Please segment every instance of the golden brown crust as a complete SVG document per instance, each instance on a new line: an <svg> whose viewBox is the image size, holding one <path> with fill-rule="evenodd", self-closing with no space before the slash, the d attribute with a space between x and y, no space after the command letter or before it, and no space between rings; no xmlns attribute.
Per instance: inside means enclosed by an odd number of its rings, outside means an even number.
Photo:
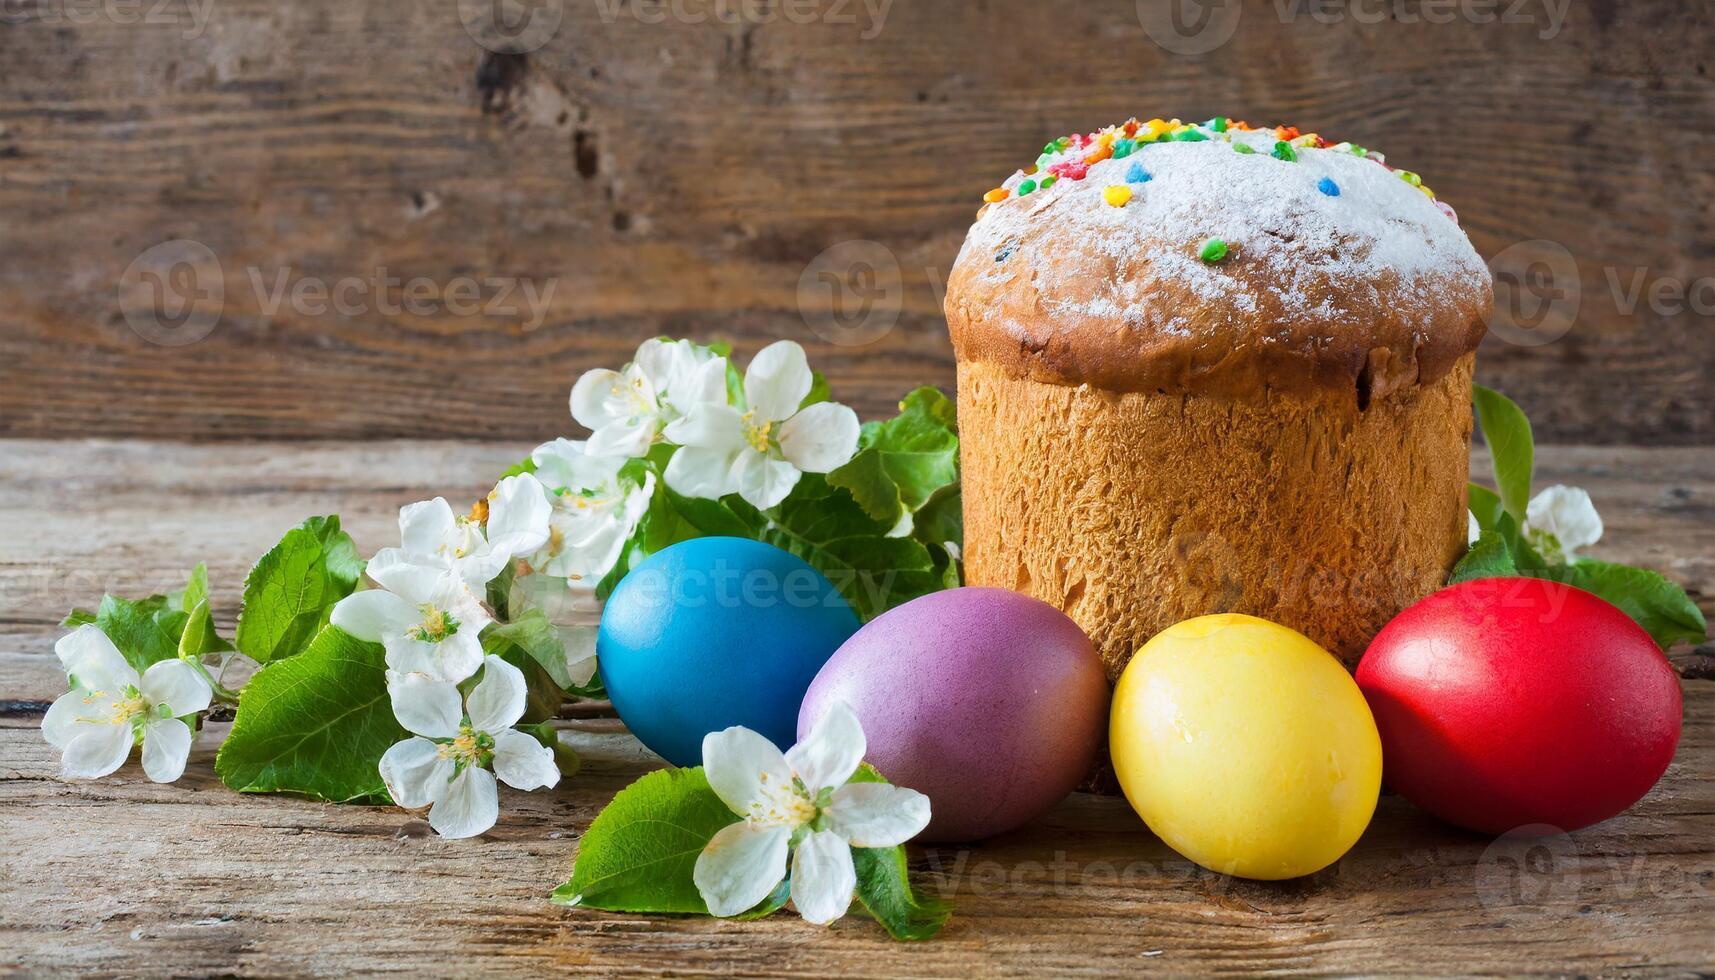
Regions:
<svg viewBox="0 0 1715 980"><path fill-rule="evenodd" d="M1312 267L1298 269L1291 296L1274 287L1282 272L1273 258L1237 249L1218 269L1232 289L1212 298L1179 277L1155 275L1152 256L1166 252L1195 255L1200 243L1192 237L1114 254L1070 242L1052 214L1056 208L1083 206L1073 197L1045 198L1031 221L1009 232L998 245L974 229L950 275L945 307L954 348L961 362L987 362L1014 376L1063 385L1088 384L1115 392L1196 393L1246 399L1269 390L1341 389L1366 402L1412 384L1436 382L1481 341L1492 298L1490 283L1463 273L1407 282L1391 270L1358 282ZM1115 315L1107 301L1115 283L1132 283L1124 316ZM1025 207L1026 201L1006 201L1000 207Z"/></svg>
<svg viewBox="0 0 1715 980"><path fill-rule="evenodd" d="M1114 678L1140 644L1164 627L1199 614L1230 611L1262 616L1299 630L1353 665L1377 630L1407 605L1438 587L1465 547L1472 355L1465 355L1436 382L1404 389L1361 410L1352 398L1333 390L1306 396L1270 391L1242 400L1136 392L1116 393L1016 377L1004 366L977 360L960 362L958 398L965 509L965 570L969 584L1012 588L1054 603L1089 632Z"/></svg>

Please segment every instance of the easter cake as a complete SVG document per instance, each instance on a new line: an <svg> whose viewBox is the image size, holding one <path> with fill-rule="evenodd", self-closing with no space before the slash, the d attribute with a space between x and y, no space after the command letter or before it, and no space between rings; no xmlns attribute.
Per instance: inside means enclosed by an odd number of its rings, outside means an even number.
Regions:
<svg viewBox="0 0 1715 980"><path fill-rule="evenodd" d="M1389 167L1379 153L1285 127L1260 129L1219 118L1199 124L1136 122L1049 142L1035 163L988 193L950 276L945 307L958 364L967 581L1026 592L1060 608L1090 634L1112 678L1150 637L1180 620L1220 611L1257 615L1299 630L1353 666L1369 640L1394 614L1439 586L1464 549L1472 367L1492 298L1491 277L1452 213L1414 173Z"/></svg>

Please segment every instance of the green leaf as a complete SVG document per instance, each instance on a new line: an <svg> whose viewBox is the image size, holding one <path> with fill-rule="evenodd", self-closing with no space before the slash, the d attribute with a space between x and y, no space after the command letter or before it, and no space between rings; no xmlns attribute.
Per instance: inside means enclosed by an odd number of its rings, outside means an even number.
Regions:
<svg viewBox="0 0 1715 980"><path fill-rule="evenodd" d="M1561 580L1592 593L1621 609L1647 631L1664 651L1682 640L1700 644L1707 637L1707 622L1702 612L1681 587L1654 571L1584 558L1565 568L1565 576Z"/></svg>
<svg viewBox="0 0 1715 980"><path fill-rule="evenodd" d="M180 657L196 659L207 653L231 651L232 646L215 631L207 602L204 598L188 611L186 622L179 640L177 652Z"/></svg>
<svg viewBox="0 0 1715 980"><path fill-rule="evenodd" d="M1525 522L1527 504L1530 498L1534 459L1532 430L1527 417L1515 403L1493 390L1480 386L1473 386L1473 399L1485 441L1490 449L1495 479L1505 510L1521 525Z"/></svg>
<svg viewBox="0 0 1715 980"><path fill-rule="evenodd" d="M1484 531L1450 573L1448 580L1449 585L1481 579L1518 575L1518 570L1504 537L1497 531Z"/></svg>
<svg viewBox="0 0 1715 980"><path fill-rule="evenodd" d="M960 485L956 483L939 489L914 517L913 537L929 545L944 545L948 543L963 548L962 497Z"/></svg>
<svg viewBox="0 0 1715 980"><path fill-rule="evenodd" d="M133 668L142 673L152 664L177 657L181 638L189 618L187 614L168 605L166 597L158 595L135 601L108 595L103 597L93 621L110 639Z"/></svg>
<svg viewBox="0 0 1715 980"><path fill-rule="evenodd" d="M527 457L506 469L498 479L502 480L514 476L534 473L538 466L532 457Z"/></svg>
<svg viewBox="0 0 1715 980"><path fill-rule="evenodd" d="M848 490L869 516L891 529L904 515L921 509L937 491L958 481L958 441L953 403L934 387L916 389L900 403L900 414L889 421L867 423L863 428L858 451L851 460L827 475L828 484Z"/></svg>
<svg viewBox="0 0 1715 980"><path fill-rule="evenodd" d="M192 570L184 587L168 595L169 604L187 613L191 612L198 603L207 601L209 595L206 563L198 563Z"/></svg>
<svg viewBox="0 0 1715 980"><path fill-rule="evenodd" d="M1500 497L1493 491L1479 484L1471 483L1468 487L1468 507L1472 515L1476 520L1480 529L1486 531L1494 529L1504 509Z"/></svg>
<svg viewBox="0 0 1715 980"><path fill-rule="evenodd" d="M64 618L60 624L63 628L74 629L78 626L97 623L97 614L87 609L75 606Z"/></svg>
<svg viewBox="0 0 1715 980"><path fill-rule="evenodd" d="M528 610L512 622L493 624L483 631L482 640L485 651L498 654L507 646L518 649L543 668L553 680L563 688L569 689L575 687L568 669L565 643L561 632L541 610Z"/></svg>
<svg viewBox="0 0 1715 980"><path fill-rule="evenodd" d="M385 679L385 654L381 645L359 640L331 625L321 630L302 653L265 665L242 690L232 730L218 752L215 769L227 787L243 792L288 792L331 802L386 803L390 800L377 768L381 755L394 743L410 736L394 718Z"/></svg>
<svg viewBox="0 0 1715 980"><path fill-rule="evenodd" d="M296 654L327 624L333 605L353 592L365 568L349 535L341 531L338 516L312 517L286 534L277 545L257 561L246 578L236 637L237 648L260 664Z"/></svg>
<svg viewBox="0 0 1715 980"><path fill-rule="evenodd" d="M852 854L857 875L857 897L867 912L896 940L919 941L929 939L938 933L951 915L951 904L945 900L916 894L910 886L904 847L897 846L888 848L853 848Z"/></svg>
<svg viewBox="0 0 1715 980"><path fill-rule="evenodd" d="M707 908L692 879L695 860L716 832L739 819L711 789L701 767L685 769L666 769L648 773L617 794L596 818L581 840L571 879L553 891L552 900L563 905L632 912L707 914Z"/></svg>

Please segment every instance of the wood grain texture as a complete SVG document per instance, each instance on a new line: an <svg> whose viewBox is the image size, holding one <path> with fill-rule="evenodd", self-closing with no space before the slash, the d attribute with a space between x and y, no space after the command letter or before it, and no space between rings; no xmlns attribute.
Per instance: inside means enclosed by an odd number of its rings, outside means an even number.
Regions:
<svg viewBox="0 0 1715 980"><path fill-rule="evenodd" d="M463 500L526 446L431 442L305 444L291 447L0 440L0 512L32 515L23 533L0 537L0 971L34 974L68 971L134 975L571 974L689 974L905 976L1078 976L1206 970L1424 974L1679 973L1715 970L1707 923L1715 912L1715 682L1687 680L1685 734L1668 776L1634 809L1607 823L1534 847L1450 830L1390 795L1358 847L1332 869L1296 882L1265 884L1225 879L1193 868L1154 839L1120 799L1077 794L1028 828L973 848L913 849L913 867L925 886L955 900L957 913L942 937L923 945L894 944L857 917L822 931L787 915L745 924L567 910L547 904L546 893L568 875L580 835L611 795L655 762L607 720L566 720L588 762L585 771L553 791L503 794L499 826L475 841L439 841L415 815L392 808L344 807L226 791L211 772L216 725L198 745L184 779L168 787L149 783L134 763L102 782L63 782L37 729L42 702L63 690L50 650L61 610L108 590L134 594L172 586L194 560L209 561L217 616L228 628L245 566L302 515L339 511L366 553L387 540L396 505L436 493ZM1588 486L1610 528L1600 556L1656 566L1689 587L1707 611L1715 608L1715 459L1700 449L1541 448L1538 478Z"/></svg>
<svg viewBox="0 0 1715 980"><path fill-rule="evenodd" d="M816 0L816 22L715 20L708 0L540 0L564 19L540 50L503 56L474 43L449 2L219 0L200 29L177 0L171 24L51 15L72 5L43 0L0 26L0 435L207 438L530 438L562 427L569 381L585 367L620 362L640 338L662 332L734 339L747 352L778 336L804 340L843 398L874 415L918 383L952 384L952 360L940 313L940 287L981 194L1051 136L1141 114L1282 120L1384 149L1451 200L1486 257L1529 239L1560 243L1573 265L1548 282L1524 263L1523 319L1544 296L1581 295L1575 327L1551 344L1488 343L1478 378L1518 397L1548 439L1707 444L1715 434L1710 262L1715 250L1715 95L1707 65L1715 34L1706 6L1665 1L1572 3L1557 31L1549 4L1504 2L1500 23L1430 23L1417 0L1312 9L1295 0L1246 0L1231 41L1205 56L1177 56L1149 39L1132 0L889 4L878 22L857 2ZM151 247L180 238L203 243L217 262L224 311L203 341L158 347L127 325L141 294L120 284L129 264ZM881 278L861 281L880 317L848 330L810 330L800 308L799 279L823 250L853 240L834 270L856 276L869 260ZM438 291L473 276L480 307L497 296L488 277L526 278L546 298L541 313L460 312L441 302L390 315L418 276ZM271 305L276 283L398 280L346 296L348 313ZM812 312L827 303L812 269ZM1671 301L1676 284L1697 302Z"/></svg>

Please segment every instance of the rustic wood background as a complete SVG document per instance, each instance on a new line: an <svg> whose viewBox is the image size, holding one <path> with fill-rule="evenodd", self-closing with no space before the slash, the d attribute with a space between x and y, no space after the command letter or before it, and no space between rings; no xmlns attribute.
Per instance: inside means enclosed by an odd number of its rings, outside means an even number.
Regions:
<svg viewBox="0 0 1715 980"><path fill-rule="evenodd" d="M1715 30L1709 2L1575 0L1556 32L1558 0L1463 0L1451 20L1414 0L1309 6L1302 0L1247 1L1230 42L1203 56L1175 55L1149 39L1133 0L896 2L812 0L816 23L789 23L769 2L728 0L749 19L716 21L710 0L535 0L525 8L563 14L558 30L537 51L500 53L476 43L449 0L10 0L0 7L0 435L282 439L416 437L533 439L566 431L565 391L579 370L620 361L640 338L660 332L735 339L747 351L776 336L804 340L843 398L873 415L917 383L952 384L951 355L939 309L941 285L981 194L1051 136L1141 114L1284 121L1381 148L1452 201L1485 257L1528 239L1558 242L1576 261L1577 324L1556 342L1530 347L1491 340L1479 375L1524 402L1545 438L1575 442L1708 444L1715 436L1715 375L1709 371L1715 247ZM388 316L373 299L353 313L266 310L255 285L383 275L447 285L459 277L520 277L553 292L542 319L447 310ZM224 310L207 338L180 347L152 344L122 316L122 276L146 249L177 238L198 241L218 260ZM801 314L799 279L823 250L855 239L882 245L881 310L899 309L891 330L816 333Z"/></svg>

